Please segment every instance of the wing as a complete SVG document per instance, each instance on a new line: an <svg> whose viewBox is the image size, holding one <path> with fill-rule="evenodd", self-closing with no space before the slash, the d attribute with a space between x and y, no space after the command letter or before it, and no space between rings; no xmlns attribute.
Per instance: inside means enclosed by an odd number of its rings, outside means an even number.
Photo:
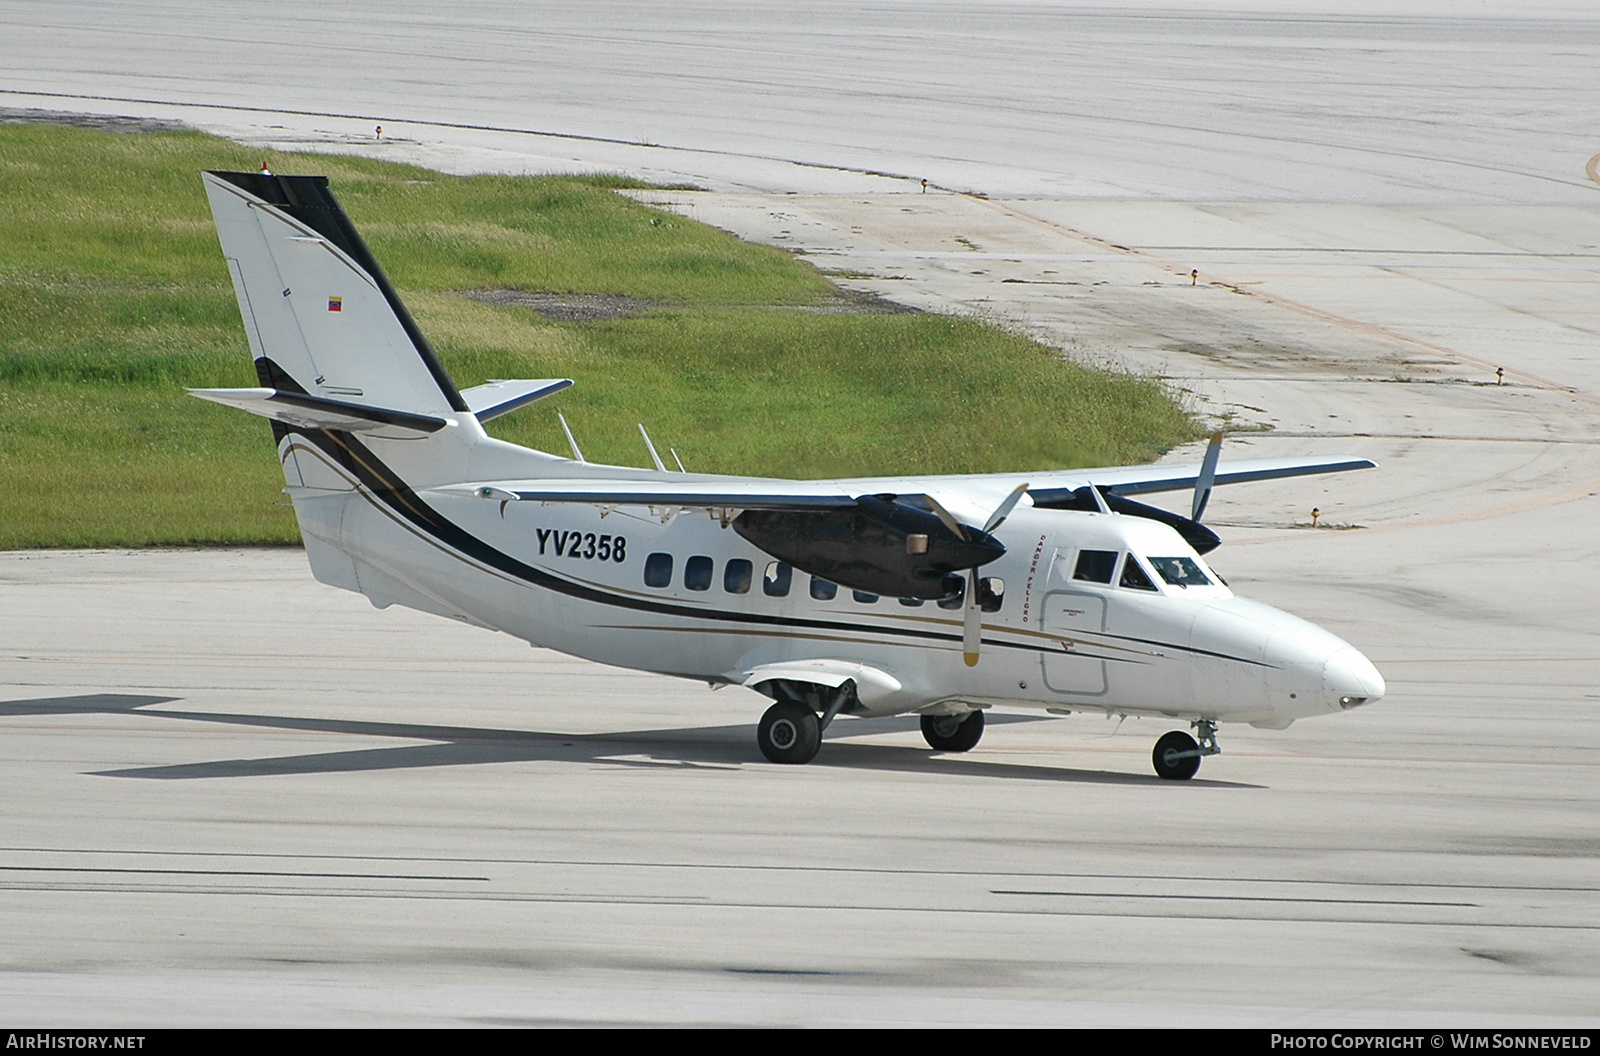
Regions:
<svg viewBox="0 0 1600 1056"><path fill-rule="evenodd" d="M1072 501L1075 493L1088 484L1121 495L1192 489L1201 476L1201 463L998 474L812 481L621 470L629 475L467 482L431 488L431 495L485 499L736 510L832 510L856 507L861 496L931 496L961 519L982 522L1018 486L1028 484L1028 496L1037 507ZM1373 460L1351 456L1303 456L1233 461L1217 467L1214 483L1219 485L1375 468ZM598 471L619 472L615 467L594 467Z"/></svg>
<svg viewBox="0 0 1600 1056"><path fill-rule="evenodd" d="M829 481L793 481L643 472L635 479L611 479L600 477L522 480L454 484L430 489L431 494L499 500L582 503L588 504L754 510L822 510L848 508L857 505L856 495Z"/></svg>
<svg viewBox="0 0 1600 1056"><path fill-rule="evenodd" d="M1044 504L1057 492L1064 494L1088 484L1122 495L1193 489L1200 479L1202 463L1116 467L1037 474L1029 493L1037 504ZM1223 463L1216 470L1214 484L1221 485L1376 468L1377 464L1369 459L1352 456L1300 456L1280 458L1240 460Z"/></svg>

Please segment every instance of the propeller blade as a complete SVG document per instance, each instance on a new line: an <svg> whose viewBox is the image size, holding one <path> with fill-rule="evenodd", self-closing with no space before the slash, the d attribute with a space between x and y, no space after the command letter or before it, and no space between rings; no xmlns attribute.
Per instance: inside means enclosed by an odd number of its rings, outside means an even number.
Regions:
<svg viewBox="0 0 1600 1056"><path fill-rule="evenodd" d="M1219 430L1212 435L1202 463L1201 471L1196 483L1192 507L1191 520L1198 522L1203 514L1213 488L1223 435L1223 431Z"/></svg>
<svg viewBox="0 0 1600 1056"><path fill-rule="evenodd" d="M978 664L981 641L981 608L979 582L976 570L971 570L967 577L963 629L963 658L966 665L972 667Z"/></svg>
<svg viewBox="0 0 1600 1056"><path fill-rule="evenodd" d="M983 530L986 534L991 533L1007 518L1028 488L1029 484L1025 483L1013 490L1010 494L994 512L984 526Z"/></svg>
<svg viewBox="0 0 1600 1056"><path fill-rule="evenodd" d="M970 542L970 537L965 527L936 500L930 495L923 496L935 514L947 528L963 542Z"/></svg>

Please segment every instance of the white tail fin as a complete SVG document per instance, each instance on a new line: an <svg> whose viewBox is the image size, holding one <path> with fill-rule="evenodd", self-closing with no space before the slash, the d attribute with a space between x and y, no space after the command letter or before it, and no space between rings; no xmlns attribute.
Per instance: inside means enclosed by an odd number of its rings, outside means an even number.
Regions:
<svg viewBox="0 0 1600 1056"><path fill-rule="evenodd" d="M297 392L380 409L430 415L470 410L332 193L324 176L273 176L266 173L206 172L204 181L262 385L281 392Z"/></svg>

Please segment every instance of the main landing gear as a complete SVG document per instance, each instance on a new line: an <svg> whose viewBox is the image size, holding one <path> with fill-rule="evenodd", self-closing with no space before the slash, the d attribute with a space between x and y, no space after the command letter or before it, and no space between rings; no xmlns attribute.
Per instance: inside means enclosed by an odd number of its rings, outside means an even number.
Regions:
<svg viewBox="0 0 1600 1056"><path fill-rule="evenodd" d="M982 710L976 710L964 715L931 716L925 715L921 717L921 731L928 744L937 751L948 752L966 752L975 747L981 738L984 728L984 719Z"/></svg>
<svg viewBox="0 0 1600 1056"><path fill-rule="evenodd" d="M1199 735L1199 741L1180 731L1169 732L1158 740L1153 751L1153 763L1155 771L1160 778L1171 780L1188 780L1196 774L1204 756L1217 754L1221 751L1216 741L1216 723L1211 720L1201 719L1192 723Z"/></svg>
<svg viewBox="0 0 1600 1056"><path fill-rule="evenodd" d="M812 760L819 750L822 733L832 721L854 698L854 683L848 683L832 692L826 710L819 716L816 709L821 706L821 692L809 692L807 701L779 700L767 709L758 725L757 741L762 754L772 763L803 764Z"/></svg>
<svg viewBox="0 0 1600 1056"><path fill-rule="evenodd" d="M770 761L777 763L803 764L814 758L820 748L821 730L816 712L807 704L789 701L779 701L771 706L764 714L758 726L757 739L762 754Z"/></svg>

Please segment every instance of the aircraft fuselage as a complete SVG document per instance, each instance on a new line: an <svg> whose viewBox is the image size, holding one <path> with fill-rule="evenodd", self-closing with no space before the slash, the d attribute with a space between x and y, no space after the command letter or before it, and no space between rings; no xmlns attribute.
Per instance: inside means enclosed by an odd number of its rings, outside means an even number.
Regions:
<svg viewBox="0 0 1600 1056"><path fill-rule="evenodd" d="M367 594L378 606L399 602L498 629L539 645L598 661L721 684L761 666L814 659L846 660L891 673L899 689L861 694L850 710L872 715L1003 705L1287 726L1294 719L1347 709L1383 695L1383 680L1366 658L1338 637L1288 613L1236 596L1172 528L1141 517L1019 506L996 534L1007 551L976 571L985 591L980 664L963 663L961 602L879 596L853 591L778 562L705 510L667 511L625 506L607 511L592 505L429 498L428 506L462 535L451 539L405 509L415 504L343 477L335 488L291 488L318 578ZM302 446L297 462L306 468L315 456ZM318 471L327 479L341 471L329 461Z"/></svg>

